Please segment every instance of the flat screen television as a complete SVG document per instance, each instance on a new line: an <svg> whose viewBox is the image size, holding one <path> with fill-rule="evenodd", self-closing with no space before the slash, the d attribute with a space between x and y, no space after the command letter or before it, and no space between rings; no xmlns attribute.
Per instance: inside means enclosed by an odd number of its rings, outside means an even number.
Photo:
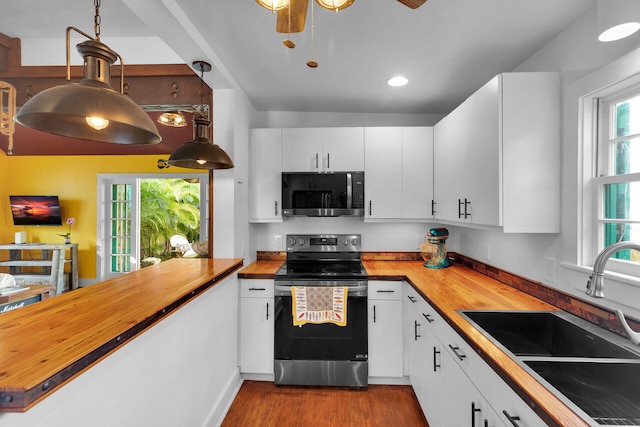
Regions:
<svg viewBox="0 0 640 427"><path fill-rule="evenodd" d="M14 225L19 226L61 226L62 224L59 200L58 196L28 196L10 195L10 204Z"/></svg>

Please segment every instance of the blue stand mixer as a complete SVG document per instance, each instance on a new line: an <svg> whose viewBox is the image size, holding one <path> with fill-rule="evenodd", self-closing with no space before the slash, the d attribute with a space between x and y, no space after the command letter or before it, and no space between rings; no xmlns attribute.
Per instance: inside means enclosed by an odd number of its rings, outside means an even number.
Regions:
<svg viewBox="0 0 640 427"><path fill-rule="evenodd" d="M424 266L428 268L445 268L451 265L447 254L446 241L449 235L447 228L431 228L427 234L427 242L429 243L424 244L430 255L427 259L424 249L423 252L423 257L425 260Z"/></svg>

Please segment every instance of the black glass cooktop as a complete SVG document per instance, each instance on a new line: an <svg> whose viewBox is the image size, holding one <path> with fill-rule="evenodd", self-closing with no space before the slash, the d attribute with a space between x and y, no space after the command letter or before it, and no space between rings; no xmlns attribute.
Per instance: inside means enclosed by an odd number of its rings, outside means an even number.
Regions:
<svg viewBox="0 0 640 427"><path fill-rule="evenodd" d="M367 273L360 261L354 262L306 262L286 262L276 273L276 279L315 279L330 278L335 279L339 278L350 279L367 279Z"/></svg>

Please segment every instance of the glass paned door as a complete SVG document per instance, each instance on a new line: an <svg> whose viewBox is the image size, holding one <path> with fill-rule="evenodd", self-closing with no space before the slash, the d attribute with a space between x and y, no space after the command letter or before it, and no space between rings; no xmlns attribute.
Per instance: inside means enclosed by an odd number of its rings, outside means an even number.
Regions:
<svg viewBox="0 0 640 427"><path fill-rule="evenodd" d="M132 271L132 259L137 261L137 254L132 250L136 248L135 239L136 233L132 232L135 228L133 203L134 205L133 193L136 187L130 183L124 184L112 184L110 206L111 213L110 226L110 269L109 273L124 273Z"/></svg>

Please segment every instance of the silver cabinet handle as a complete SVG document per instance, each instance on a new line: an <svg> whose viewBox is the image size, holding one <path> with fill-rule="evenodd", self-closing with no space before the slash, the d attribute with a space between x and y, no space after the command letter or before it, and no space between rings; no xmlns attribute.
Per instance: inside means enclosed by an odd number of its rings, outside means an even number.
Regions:
<svg viewBox="0 0 640 427"><path fill-rule="evenodd" d="M266 306L266 320L269 320L269 304L267 301Z"/></svg>
<svg viewBox="0 0 640 427"><path fill-rule="evenodd" d="M316 169L319 169L319 155L317 152L315 156Z"/></svg>
<svg viewBox="0 0 640 427"><path fill-rule="evenodd" d="M330 169L330 153L327 153L327 169Z"/></svg>
<svg viewBox="0 0 640 427"><path fill-rule="evenodd" d="M278 214L278 201L274 201L275 212L275 216L279 215Z"/></svg>

